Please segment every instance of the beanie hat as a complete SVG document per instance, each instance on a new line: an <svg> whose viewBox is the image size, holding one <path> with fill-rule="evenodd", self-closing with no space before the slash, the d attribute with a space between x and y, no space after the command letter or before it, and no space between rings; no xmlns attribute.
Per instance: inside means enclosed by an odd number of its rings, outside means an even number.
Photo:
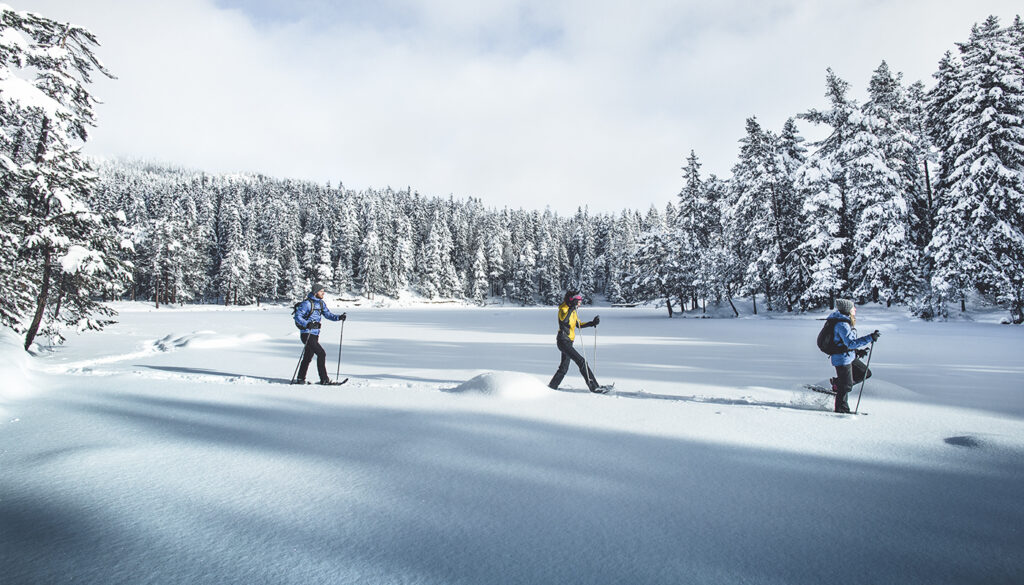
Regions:
<svg viewBox="0 0 1024 585"><path fill-rule="evenodd" d="M325 288L322 284L318 283L314 283L311 290L311 294L315 295L316 293Z"/></svg>
<svg viewBox="0 0 1024 585"><path fill-rule="evenodd" d="M836 299L836 307L839 311L841 313L845 315L850 315L854 306L853 301L846 299Z"/></svg>

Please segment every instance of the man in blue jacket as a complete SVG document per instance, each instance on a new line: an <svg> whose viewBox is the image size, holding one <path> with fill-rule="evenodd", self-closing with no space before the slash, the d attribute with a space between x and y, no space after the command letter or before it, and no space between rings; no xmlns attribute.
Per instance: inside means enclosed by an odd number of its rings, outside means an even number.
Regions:
<svg viewBox="0 0 1024 585"><path fill-rule="evenodd" d="M847 396L854 386L871 375L864 363L857 358L858 351L880 338L880 332L876 330L870 334L862 337L856 337L856 308L852 300L838 299L836 303L836 310L827 319L836 321L833 337L835 344L846 349L846 352L831 354L831 363L835 367L837 375L832 381L836 393L834 410L838 413L850 413Z"/></svg>
<svg viewBox="0 0 1024 585"><path fill-rule="evenodd" d="M315 283L307 298L296 307L294 321L301 331L300 337L304 345L304 350L295 384L306 384L306 375L313 355L317 355L317 368L319 376L319 384L324 385L332 384L326 369L326 352L319 343L320 328L322 319L326 318L333 321L343 321L347 318L347 314L335 315L327 307L323 299L325 292L324 286Z"/></svg>

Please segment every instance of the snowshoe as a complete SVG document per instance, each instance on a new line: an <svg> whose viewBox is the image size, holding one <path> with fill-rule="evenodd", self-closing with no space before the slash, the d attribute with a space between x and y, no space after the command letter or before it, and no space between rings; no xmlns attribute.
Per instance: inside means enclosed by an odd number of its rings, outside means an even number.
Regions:
<svg viewBox="0 0 1024 585"><path fill-rule="evenodd" d="M826 387L814 384L804 384L803 388L815 391L821 393L835 396L835 391Z"/></svg>
<svg viewBox="0 0 1024 585"><path fill-rule="evenodd" d="M349 378L346 378L340 381L335 381L328 379L327 380L318 382L318 385L327 386L339 386L344 384L348 382Z"/></svg>

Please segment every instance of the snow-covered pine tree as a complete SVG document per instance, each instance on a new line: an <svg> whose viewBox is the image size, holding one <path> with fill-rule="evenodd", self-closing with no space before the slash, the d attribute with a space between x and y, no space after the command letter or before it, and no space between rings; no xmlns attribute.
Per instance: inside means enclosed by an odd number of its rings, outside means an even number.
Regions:
<svg viewBox="0 0 1024 585"><path fill-rule="evenodd" d="M831 134L823 140L815 144L818 148L798 171L796 184L803 202L802 215L803 236L799 251L809 276L809 282L801 297L804 306L833 306L834 300L851 292L850 269L854 254L853 237L854 223L859 212L856 201L852 198L845 166L858 108L856 102L848 97L849 84L828 68L826 83L826 97L831 101L831 108L823 111L813 109L798 116L816 124L825 124L831 127Z"/></svg>
<svg viewBox="0 0 1024 585"><path fill-rule="evenodd" d="M519 254L513 280L514 292L513 300L517 300L525 305L532 305L536 303L537 287L537 256L532 241L527 240Z"/></svg>
<svg viewBox="0 0 1024 585"><path fill-rule="evenodd" d="M906 124L905 101L899 75L893 75L884 61L875 71L869 85L869 100L850 120L850 136L842 151L844 155L844 169L849 196L856 201L859 210L854 231L855 250L850 270L852 291L855 297L888 304L910 300L920 291L918 251L912 239L911 199L917 186L916 149Z"/></svg>
<svg viewBox="0 0 1024 585"><path fill-rule="evenodd" d="M755 117L747 120L747 134L742 143L739 160L733 169L732 203L728 218L745 229L732 232L741 236L736 248L745 271L745 290L752 295L763 292L769 310L780 306L792 311L796 300L794 281L799 273L796 253L800 221L798 200L794 183L794 168L800 155L799 139L792 121L787 124L785 140L763 130Z"/></svg>
<svg viewBox="0 0 1024 585"><path fill-rule="evenodd" d="M439 297L452 297L462 288L451 259L452 241L451 235L440 211L435 210L434 219L431 223L430 229L426 240L421 247L419 264L420 272L420 289L428 298L433 299Z"/></svg>
<svg viewBox="0 0 1024 585"><path fill-rule="evenodd" d="M474 261L471 269L469 298L475 302L482 306L486 304L489 290L489 283L487 273L487 259L484 244L478 240L474 257Z"/></svg>
<svg viewBox="0 0 1024 585"><path fill-rule="evenodd" d="M557 304L561 298L561 288L559 275L561 271L557 258L557 244L551 232L552 224L548 217L538 235L539 243L537 251L536 269L538 294L542 303L547 304Z"/></svg>
<svg viewBox="0 0 1024 585"><path fill-rule="evenodd" d="M486 255L488 262L488 268L489 294L494 295L500 294L503 285L502 281L504 273L504 253L501 236L497 232L497 228L492 218L492 224L489 230L486 234Z"/></svg>
<svg viewBox="0 0 1024 585"><path fill-rule="evenodd" d="M373 299L376 294L386 292L386 279L381 248L381 240L374 213L370 213L360 246L360 253L359 276L361 280L363 294L368 298Z"/></svg>
<svg viewBox="0 0 1024 585"><path fill-rule="evenodd" d="M49 314L48 330L55 330L58 324L72 324L83 330L104 327L115 313L92 296L130 278L128 268L117 255L119 243L111 219L95 213L85 204L96 184L95 170L78 148L88 139L88 129L95 126L93 106L96 101L87 89L95 72L113 78L92 53L98 43L94 35L87 30L27 12L18 12L0 5L0 185L4 194L0 207L0 257L6 266L0 277L0 316L3 324L25 333L25 348L30 348Z"/></svg>
<svg viewBox="0 0 1024 585"><path fill-rule="evenodd" d="M359 223L356 218L355 212L356 206L343 190L337 207L336 218L337 233L332 244L334 261L333 274L334 278L333 283L335 290L341 293L354 288L354 277L355 255L360 243L358 232Z"/></svg>
<svg viewBox="0 0 1024 585"><path fill-rule="evenodd" d="M705 196L709 203L707 224L712 226L707 250L701 258L699 267L701 292L705 299L711 299L717 303L727 300L736 316L740 315L732 300L735 293L742 287L744 271L737 252L744 227L727 220L730 206L729 196L731 188L728 182L712 175L705 182Z"/></svg>
<svg viewBox="0 0 1024 585"><path fill-rule="evenodd" d="M251 292L249 287L252 273L252 259L244 237L240 216L241 212L238 206L229 206L226 211L227 217L227 225L223 240L224 248L224 254L218 272L218 281L225 306L231 303L240 304L247 303Z"/></svg>
<svg viewBox="0 0 1024 585"><path fill-rule="evenodd" d="M596 258L594 242L593 226L588 209L579 207L573 221L573 233L570 254L573 259L572 267L573 273L572 278L574 283L573 287L581 294L586 302L591 302L595 291L594 273L594 262Z"/></svg>
<svg viewBox="0 0 1024 585"><path fill-rule="evenodd" d="M797 175L807 158L806 149L803 145L805 139L800 135L793 118L788 118L784 124L781 133L776 140L775 149L777 175L775 205L777 206L776 216L779 220L779 280L775 286L779 296L786 299L787 310L794 310L807 284L807 277L799 251L803 233L802 216L802 201L797 185Z"/></svg>
<svg viewBox="0 0 1024 585"><path fill-rule="evenodd" d="M415 246L411 222L405 214L398 213L392 221L395 243L392 258L394 270L392 285L393 294L396 296L410 284L415 270Z"/></svg>
<svg viewBox="0 0 1024 585"><path fill-rule="evenodd" d="M949 102L950 117L946 121L950 134L948 151L943 153L937 192L938 206L935 233L928 249L935 265L932 280L934 289L947 298L960 295L961 304L968 285L977 285L1007 305L1014 323L1024 323L1024 202L1024 89L1024 55L1015 41L1012 29L1001 29L998 19L993 16L973 28L968 42L960 45L962 72L958 93Z"/></svg>
<svg viewBox="0 0 1024 585"><path fill-rule="evenodd" d="M677 276L681 291L681 308L685 308L686 300L691 297L695 298L700 288L700 259L707 251L707 246L710 240L710 230L714 227L707 223L707 203L704 190L704 183L700 176L700 163L695 151L691 150L687 163L683 170L684 185L679 194L675 236L676 240L675 247L679 253L677 261L679 272Z"/></svg>
<svg viewBox="0 0 1024 585"><path fill-rule="evenodd" d="M626 284L633 298L642 301L665 300L669 317L674 316L672 300L678 293L676 286L676 255L673 244L674 236L670 231L662 215L656 208L652 207L645 222L649 229L640 235L632 261L637 271L626 278Z"/></svg>

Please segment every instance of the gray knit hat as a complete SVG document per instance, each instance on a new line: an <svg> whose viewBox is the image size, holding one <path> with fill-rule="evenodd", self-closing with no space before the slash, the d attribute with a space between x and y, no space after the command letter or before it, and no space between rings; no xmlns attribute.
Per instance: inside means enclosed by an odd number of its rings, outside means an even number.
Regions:
<svg viewBox="0 0 1024 585"><path fill-rule="evenodd" d="M850 315L854 307L853 301L846 299L837 299L835 304L840 313L846 315Z"/></svg>
<svg viewBox="0 0 1024 585"><path fill-rule="evenodd" d="M311 294L315 294L321 290L325 290L325 288L322 284L318 283L314 283L311 290Z"/></svg>

